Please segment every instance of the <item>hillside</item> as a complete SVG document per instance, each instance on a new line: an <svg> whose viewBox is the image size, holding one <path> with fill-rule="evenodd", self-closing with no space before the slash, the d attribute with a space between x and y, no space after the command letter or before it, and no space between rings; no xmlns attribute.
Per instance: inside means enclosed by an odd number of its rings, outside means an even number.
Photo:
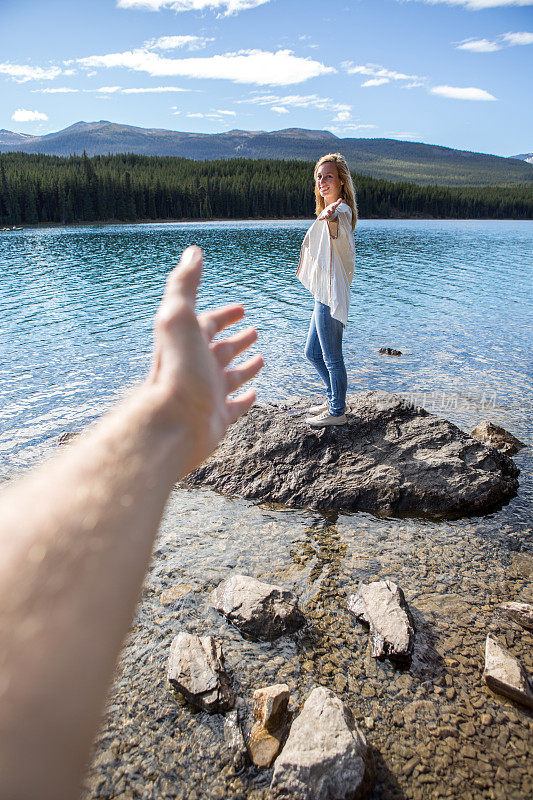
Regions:
<svg viewBox="0 0 533 800"><path fill-rule="evenodd" d="M533 165L520 160L426 144L388 139L340 138L329 132L292 129L271 132L234 130L219 134L202 134L143 128L100 121L96 122L79 122L60 131L41 136L32 136L0 130L0 153L18 151L26 153L66 156L85 152L90 156L123 153L133 153L142 155L175 156L199 160L238 158L259 159L291 159L314 161L328 151L340 151L345 155L351 168L361 174L388 180L452 186L508 185L519 183L533 183Z"/></svg>

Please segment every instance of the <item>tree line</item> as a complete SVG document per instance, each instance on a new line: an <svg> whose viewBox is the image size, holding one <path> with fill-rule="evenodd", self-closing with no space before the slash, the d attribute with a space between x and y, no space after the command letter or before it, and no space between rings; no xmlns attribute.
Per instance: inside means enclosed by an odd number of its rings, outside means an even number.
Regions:
<svg viewBox="0 0 533 800"><path fill-rule="evenodd" d="M0 154L0 225L181 219L310 218L314 215L313 163L299 161L236 159L209 161L197 161L183 158L144 156L131 154L59 157L16 153ZM466 187L420 186L415 183L386 181L353 173L359 211L362 218L391 218L400 217L533 219L533 193L529 185Z"/></svg>

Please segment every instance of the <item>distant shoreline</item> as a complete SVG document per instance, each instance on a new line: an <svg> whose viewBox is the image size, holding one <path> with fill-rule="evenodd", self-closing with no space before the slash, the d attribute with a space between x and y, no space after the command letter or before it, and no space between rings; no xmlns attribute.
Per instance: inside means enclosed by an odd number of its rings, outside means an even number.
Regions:
<svg viewBox="0 0 533 800"><path fill-rule="evenodd" d="M111 225L119 227L128 225L151 224L198 223L210 223L231 222L236 223L277 222L304 221L313 222L313 217L290 217L258 218L212 218L208 219L200 218L150 219L128 220L90 220L70 222L48 222L25 224L14 227L18 230L63 227L79 227L91 225ZM412 221L422 220L445 221L470 221L474 222L485 221L501 222L506 221L529 222L533 219L519 219L511 217L505 218L483 217L439 217L420 214L415 216L392 216L384 217L376 216L360 217L358 221L373 220L399 220ZM6 233L12 231L0 229L0 233Z"/></svg>

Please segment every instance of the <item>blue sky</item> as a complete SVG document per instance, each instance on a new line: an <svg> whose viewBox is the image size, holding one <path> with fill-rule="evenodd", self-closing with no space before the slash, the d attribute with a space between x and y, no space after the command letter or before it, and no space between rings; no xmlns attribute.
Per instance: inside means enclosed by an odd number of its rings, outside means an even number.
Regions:
<svg viewBox="0 0 533 800"><path fill-rule="evenodd" d="M58 130L78 121L108 120L138 126L210 133L233 129L268 130L295 127L329 130L342 137L397 138L504 155L533 151L531 80L533 61L533 0L261 0L0 0L0 128L38 135Z"/></svg>

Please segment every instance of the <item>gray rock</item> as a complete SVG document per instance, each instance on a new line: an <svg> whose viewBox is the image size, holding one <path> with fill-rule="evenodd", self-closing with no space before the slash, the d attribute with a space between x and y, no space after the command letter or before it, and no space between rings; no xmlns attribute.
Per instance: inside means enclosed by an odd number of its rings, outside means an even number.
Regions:
<svg viewBox="0 0 533 800"><path fill-rule="evenodd" d="M496 692L504 695L521 704L533 710L533 692L526 673L520 662L500 644L496 638L489 634L486 639L485 662L483 677L489 688Z"/></svg>
<svg viewBox="0 0 533 800"><path fill-rule="evenodd" d="M374 779L374 766L372 756L364 735L357 727L350 709L331 691L319 686L311 692L304 705L301 713L293 723L288 739L276 762L270 789L272 800L355 800L366 797L372 787Z"/></svg>
<svg viewBox="0 0 533 800"><path fill-rule="evenodd" d="M231 753L234 766L238 769L242 769L245 765L247 760L247 751L242 731L239 722L238 710L235 710L228 713L224 720L223 737Z"/></svg>
<svg viewBox="0 0 533 800"><path fill-rule="evenodd" d="M214 608L220 612L245 635L252 639L271 640L283 634L295 631L305 623L305 618L298 606L297 599L290 591L262 582L250 577L234 573L211 592L211 602Z"/></svg>
<svg viewBox="0 0 533 800"><path fill-rule="evenodd" d="M471 436L477 439L487 445L494 447L501 452L510 456L515 454L526 445L510 433L503 428L489 421L483 421L476 426L471 433Z"/></svg>
<svg viewBox="0 0 533 800"><path fill-rule="evenodd" d="M401 356L402 352L393 348L387 347L382 347L379 351L380 354L384 354L394 356Z"/></svg>
<svg viewBox="0 0 533 800"><path fill-rule="evenodd" d="M172 641L167 670L168 679L173 688L180 692L193 705L209 713L221 713L233 707L235 698L230 678L226 671L222 649L212 636L198 636L181 631Z"/></svg>
<svg viewBox="0 0 533 800"><path fill-rule="evenodd" d="M229 429L223 441L212 456L185 480L191 486L210 486L223 493L240 495L250 499L279 503L293 507L308 507L349 511L362 510L391 515L413 515L443 518L482 513L500 506L517 492L519 470L511 459L470 437L453 424L384 391L364 391L348 396L348 421L346 425L319 429L310 428L305 422L310 401L308 397L288 405L276 404L256 405Z"/></svg>
<svg viewBox="0 0 533 800"><path fill-rule="evenodd" d="M370 625L371 647L371 656L378 658L387 657L394 660L407 661L411 658L414 644L414 625L402 590L393 582L387 579L360 585L356 593L348 597L347 608L355 614L359 621Z"/></svg>
<svg viewBox="0 0 533 800"><path fill-rule="evenodd" d="M533 630L533 605L528 603L520 602L513 602L511 601L500 604L499 608L511 619L529 630Z"/></svg>

